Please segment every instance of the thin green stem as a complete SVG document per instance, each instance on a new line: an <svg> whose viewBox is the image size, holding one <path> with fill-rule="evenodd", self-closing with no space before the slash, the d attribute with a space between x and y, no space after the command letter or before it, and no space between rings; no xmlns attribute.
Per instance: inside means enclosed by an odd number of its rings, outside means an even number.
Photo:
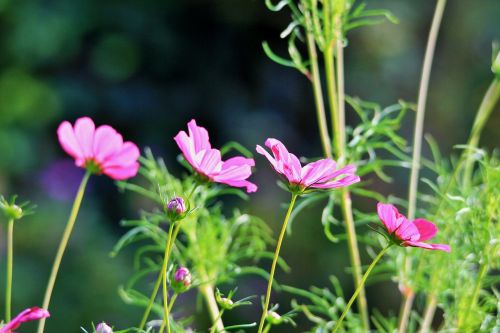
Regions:
<svg viewBox="0 0 500 333"><path fill-rule="evenodd" d="M11 310L12 288L12 282L13 260L13 241L14 219L9 219L7 227L7 256L6 279L6 284L5 307L5 321L8 322L11 320Z"/></svg>
<svg viewBox="0 0 500 333"><path fill-rule="evenodd" d="M423 129L430 77L434 55L438 34L447 0L437 0L436 6L427 43L424 59L419 89L416 118L414 132L412 161L408 199L408 218L412 221L415 217L417 196L418 190L418 182L420 167L421 150L423 134ZM401 308L398 328L398 332L402 333L406 331L407 326L414 298L414 291L410 290L402 296L404 299ZM403 266L402 275L405 276L411 265L410 260L406 255Z"/></svg>
<svg viewBox="0 0 500 333"><path fill-rule="evenodd" d="M174 293L172 296L172 297L168 306L169 311L170 313L176 300L178 296L178 293ZM163 333L164 330L167 324L167 322L165 318L164 318L162 322L162 324L160 328L159 333Z"/></svg>
<svg viewBox="0 0 500 333"><path fill-rule="evenodd" d="M153 290L142 318L138 329L144 329L146 323L155 300L162 282L164 273L167 268L163 269L160 272L155 283ZM170 256L174 244L180 230L180 225L181 221L178 222L173 232L172 241L169 246L167 240L167 244L166 251L170 252L164 254L164 262L162 263L162 267L164 266L166 255ZM170 227L174 226L172 223Z"/></svg>
<svg viewBox="0 0 500 333"><path fill-rule="evenodd" d="M495 77L489 87L479 107L467 145L471 148L477 148L482 131L497 103L500 97L500 78ZM465 163L464 176L464 187L468 188L471 181L474 162L474 155L471 151L467 156Z"/></svg>
<svg viewBox="0 0 500 333"><path fill-rule="evenodd" d="M90 177L91 173L87 171L82 180L74 201L72 209L66 226L61 239L54 261L44 297L42 308L48 310L53 290L61 262L75 223L87 184ZM39 322L37 333L44 333L45 318L42 318Z"/></svg>
<svg viewBox="0 0 500 333"><path fill-rule="evenodd" d="M262 333L264 326L270 301L271 293L276 266L278 260L281 247L286 231L289 219L297 198L299 195L294 193L292 196L280 233L275 251L269 277L266 296L265 300L262 314L259 326L258 333Z"/></svg>
<svg viewBox="0 0 500 333"><path fill-rule="evenodd" d="M309 11L305 10L304 16L306 27L306 32L307 46L311 69L310 79L312 85L318 122L322 147L325 155L330 158L332 157L331 142L328 131L324 101L320 78L317 53L313 30L312 22Z"/></svg>
<svg viewBox="0 0 500 333"><path fill-rule="evenodd" d="M343 320L348 312L354 301L362 289L368 277L375 266L378 262L393 244L389 243L375 258L372 262L363 276L360 284L350 299L346 306L344 310L333 329L333 333L337 332L337 331L341 326Z"/></svg>
<svg viewBox="0 0 500 333"><path fill-rule="evenodd" d="M160 273L162 276L163 295L164 315L164 319L166 322L167 332L169 333L171 332L170 327L169 313L168 300L167 277L167 271L170 254L172 238L174 226L176 224L172 223L169 228L167 243L164 256L162 268Z"/></svg>

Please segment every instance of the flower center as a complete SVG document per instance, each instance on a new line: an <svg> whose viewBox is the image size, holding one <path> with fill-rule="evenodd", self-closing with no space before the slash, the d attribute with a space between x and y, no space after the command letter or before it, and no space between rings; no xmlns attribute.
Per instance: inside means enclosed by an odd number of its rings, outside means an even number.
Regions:
<svg viewBox="0 0 500 333"><path fill-rule="evenodd" d="M101 174L102 172L102 168L98 162L93 159L89 159L85 161L85 169L94 174Z"/></svg>

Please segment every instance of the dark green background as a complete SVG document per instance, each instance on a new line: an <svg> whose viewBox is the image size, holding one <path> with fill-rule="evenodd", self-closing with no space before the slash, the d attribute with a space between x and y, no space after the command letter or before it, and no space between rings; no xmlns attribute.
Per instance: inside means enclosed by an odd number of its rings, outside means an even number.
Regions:
<svg viewBox="0 0 500 333"><path fill-rule="evenodd" d="M261 42L266 39L277 53L285 54L287 45L278 35L289 23L289 13L270 13L261 0L178 1L0 0L0 194L15 194L38 205L36 213L15 225L14 309L16 313L29 306L40 305L52 260L81 174L59 147L55 131L61 121L89 115L99 124L109 123L142 148L150 146L177 175L183 171L174 161L179 152L172 138L192 117L208 129L215 147L234 139L250 149L270 136L282 139L292 152L309 157L319 156L321 152L310 85L300 73L273 63L262 53ZM104 177L93 177L56 285L47 332L79 332L79 325L89 328L92 321L106 320L120 328L138 324L140 311L121 302L116 291L118 285L125 282L132 272L130 252L111 260L108 255L115 242L125 230L118 225L121 218L137 216L137 211L146 204L136 196L119 194L111 180ZM466 140L475 112L491 79L491 41L499 37L500 2L496 0L451 0L447 6L438 43L431 81L425 130L436 138L445 153ZM399 98L416 102L422 59L435 0L377 1L367 1L370 8L389 8L400 20L398 26L388 23L351 32L346 53L346 89L348 94L386 105L395 103ZM318 206L306 211L294 226L293 236L287 239L282 254L292 268L291 274L277 273L280 280L296 286L326 285L328 274L337 274L345 284L347 295L351 293L352 283L345 271L348 261L345 243L333 245L322 235ZM264 159L258 155L255 181L261 188L246 205L248 210L266 220L276 231L284 213L278 206L289 198L275 184L275 176ZM387 283L368 288L370 304L386 313L399 309L397 285ZM389 170L396 180L393 184L376 183L375 188L384 194L406 195L408 170ZM486 126L481 145L494 148L498 141L499 115L496 111ZM244 280L253 289L241 288L239 293L264 293L265 281ZM255 321L258 317L258 307L238 312L241 321ZM408 114L402 129L403 136L411 139L413 114ZM192 313L193 302L182 298L178 305ZM2 284L4 268L4 227L1 227ZM353 203L366 210L373 210L375 202ZM281 295L282 308L288 309L288 296ZM200 329L207 327L203 313L198 320ZM27 324L19 331L28 333L34 325ZM348 111L348 122L357 119Z"/></svg>

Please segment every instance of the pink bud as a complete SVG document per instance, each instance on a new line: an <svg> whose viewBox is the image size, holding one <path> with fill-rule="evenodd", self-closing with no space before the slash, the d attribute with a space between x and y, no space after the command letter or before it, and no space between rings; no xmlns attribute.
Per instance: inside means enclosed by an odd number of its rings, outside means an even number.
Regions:
<svg viewBox="0 0 500 333"><path fill-rule="evenodd" d="M102 322L98 324L96 328L96 333L113 333L112 328L104 322Z"/></svg>

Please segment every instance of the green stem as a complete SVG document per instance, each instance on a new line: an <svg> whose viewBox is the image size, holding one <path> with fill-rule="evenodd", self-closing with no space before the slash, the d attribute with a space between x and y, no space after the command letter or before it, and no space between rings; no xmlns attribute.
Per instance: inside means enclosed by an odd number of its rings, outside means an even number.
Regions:
<svg viewBox="0 0 500 333"><path fill-rule="evenodd" d="M311 67L311 71L310 78L313 90L314 97L320 135L323 150L325 155L330 158L332 158L331 143L328 131L324 101L321 85L317 54L315 41L313 31L312 21L308 10L306 10L304 14L306 29L306 33L308 53Z"/></svg>
<svg viewBox="0 0 500 333"><path fill-rule="evenodd" d="M419 331L419 333L428 333L433 320L434 315L437 305L437 300L436 295L431 293L427 296L426 307L425 307L423 319L421 327Z"/></svg>
<svg viewBox="0 0 500 333"><path fill-rule="evenodd" d="M408 198L408 218L412 221L415 217L417 196L418 192L418 182L420 167L421 150L423 134L423 129L430 76L438 34L447 0L438 0L436 6L428 38L420 82L413 142L413 151ZM399 333L405 333L414 298L414 292L410 291L403 296L404 300L401 307L398 329ZM405 262L403 266L402 275L405 276L411 264L410 259L405 255Z"/></svg>
<svg viewBox="0 0 500 333"><path fill-rule="evenodd" d="M334 132L334 141L336 157L339 161L343 161L345 157L345 132L344 97L345 93L343 89L344 87L343 52L341 42L336 45L341 47L336 51L343 54L337 60L337 69L338 79L342 81L338 91L335 81L335 74L333 48L333 44L326 48L324 52L326 78L329 104L332 117ZM350 194L346 188L341 188L341 210L345 225L353 277L356 288L361 287L360 292L360 296L357 301L360 314L362 318L365 331L369 331L369 322L368 309L365 291L361 284L361 263L359 250L353 215ZM340 33L336 38L340 39Z"/></svg>
<svg viewBox="0 0 500 333"><path fill-rule="evenodd" d="M294 193L292 196L290 204L284 220L278 240L274 255L269 277L266 296L263 310L259 326L258 333L262 333L268 310L270 301L272 287L275 271L276 265L278 260L281 247L286 231L288 222L296 200L299 195Z"/></svg>
<svg viewBox="0 0 500 333"><path fill-rule="evenodd" d="M53 290L61 262L75 223L87 184L90 177L91 173L87 171L82 180L76 196L74 202L69 218L58 248L54 261L44 297L42 308L48 310ZM39 322L37 333L44 333L45 318L42 318Z"/></svg>
<svg viewBox="0 0 500 333"><path fill-rule="evenodd" d="M224 309L222 309L219 313L217 317L214 321L215 321L212 326L210 330L210 333L215 333L216 331L217 326L216 323L222 318L224 311Z"/></svg>
<svg viewBox="0 0 500 333"><path fill-rule="evenodd" d="M341 324L346 315L353 303L356 298L362 289L368 277L375 266L378 262L393 244L389 243L377 256L372 262L363 276L360 284L350 299L341 315L332 331L334 333L341 327Z"/></svg>
<svg viewBox="0 0 500 333"><path fill-rule="evenodd" d="M467 145L471 148L477 148L481 133L500 97L500 78L495 77L489 87L482 101L477 113L468 143ZM467 189L470 183L474 164L474 154L470 151L465 162L464 177L464 187Z"/></svg>
<svg viewBox="0 0 500 333"><path fill-rule="evenodd" d="M178 293L174 293L172 296L172 297L168 306L169 311L170 313L176 300L178 296ZM166 325L167 325L167 320L164 318L162 322L162 324L160 328L159 333L163 333L164 330Z"/></svg>
<svg viewBox="0 0 500 333"><path fill-rule="evenodd" d="M14 219L10 219L8 222L7 239L7 257L6 280L6 284L5 307L5 321L8 322L11 320L11 309L12 287L12 282L13 260L13 239Z"/></svg>
<svg viewBox="0 0 500 333"><path fill-rule="evenodd" d="M169 313L168 300L167 277L167 273L168 263L170 256L173 231L175 223L171 223L168 234L167 245L165 251L162 268L161 270L163 291L164 318L166 321L167 332L170 333L171 331L170 326Z"/></svg>
<svg viewBox="0 0 500 333"><path fill-rule="evenodd" d="M488 265L483 262L480 269L479 274L474 287L473 292L470 298L467 298L467 303L465 311L460 311L458 321L457 327L457 331L462 332L468 331L464 326L468 324L468 319L469 315L472 311L472 309L477 303L482 284L488 270Z"/></svg>
<svg viewBox="0 0 500 333"><path fill-rule="evenodd" d="M214 294L214 289L213 285L209 283L206 283L199 286L198 289L204 298L205 299L209 314L212 322L217 328L217 332L221 333L225 331L224 325L221 319L220 313ZM199 277L204 278L208 278L207 274L203 274Z"/></svg>
<svg viewBox="0 0 500 333"><path fill-rule="evenodd" d="M159 274L156 281L151 295L149 301L142 318L139 328L140 330L144 329L147 319L148 318L153 305L159 290L161 284L163 280L163 275L167 268L163 269L165 262L165 258L170 256L174 244L180 230L180 222L179 220L173 232L172 241L169 245L167 240L167 244L166 250L170 253L165 253L162 265L162 269ZM169 227L172 228L173 224Z"/></svg>

